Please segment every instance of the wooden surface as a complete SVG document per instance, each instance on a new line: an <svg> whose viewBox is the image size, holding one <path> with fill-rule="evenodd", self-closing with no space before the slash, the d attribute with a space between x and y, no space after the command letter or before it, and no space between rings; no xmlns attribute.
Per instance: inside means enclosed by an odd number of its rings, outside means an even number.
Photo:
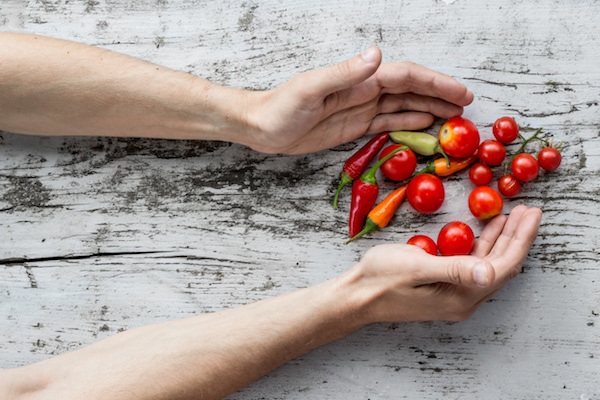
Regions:
<svg viewBox="0 0 600 400"><path fill-rule="evenodd" d="M600 2L433 0L316 1L144 0L5 0L0 3L0 29L35 33L76 40L118 51L228 85L258 89L271 88L300 71L337 62L375 43L381 47L386 61L412 60L456 77L473 89L477 99L465 112L480 128L483 138L491 137L491 124L499 115L514 115L527 135L540 126L564 146L564 162L557 173L542 175L506 204L505 211L520 203L541 207L545 213L539 235L522 274L465 323L382 324L370 326L343 340L305 355L234 395L230 399L480 399L600 399L600 272L598 248L600 178L600 34L597 27ZM341 198L341 211L328 206L343 162L362 142L307 156L266 156L232 144L98 138L42 138L0 133L0 368L31 363L88 344L130 327L232 307L320 282L351 267L372 244L407 240L415 232L435 235L441 226L453 218L468 221L479 234L481 227L467 212L466 197L470 187L465 173L447 181L448 200L436 216L418 216L406 203L388 228L345 247L348 190ZM394 186L384 182L382 192Z"/></svg>

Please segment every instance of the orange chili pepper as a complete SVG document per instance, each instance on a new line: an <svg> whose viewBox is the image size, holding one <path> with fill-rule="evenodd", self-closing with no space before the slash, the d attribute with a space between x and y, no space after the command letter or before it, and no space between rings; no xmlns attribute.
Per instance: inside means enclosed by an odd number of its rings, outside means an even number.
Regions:
<svg viewBox="0 0 600 400"><path fill-rule="evenodd" d="M359 238L372 231L386 227L394 215L396 211L404 199L405 198L407 185L404 185L399 187L386 196L383 200L372 209L367 216L364 228L357 234L348 240L346 243L347 244Z"/></svg>
<svg viewBox="0 0 600 400"><path fill-rule="evenodd" d="M471 156L463 159L458 159L450 157L449 165L445 158L439 158L431 162L422 170L417 174L426 173L430 173L435 175L439 177L443 177L448 176L458 171L465 169L478 160L477 152Z"/></svg>

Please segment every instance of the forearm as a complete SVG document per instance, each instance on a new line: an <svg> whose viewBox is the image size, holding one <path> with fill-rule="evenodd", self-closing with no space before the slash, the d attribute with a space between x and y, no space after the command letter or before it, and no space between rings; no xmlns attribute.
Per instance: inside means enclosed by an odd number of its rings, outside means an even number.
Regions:
<svg viewBox="0 0 600 400"><path fill-rule="evenodd" d="M218 313L129 330L111 337L91 346L32 365L13 370L0 371L0 398L21 399L108 399L115 400L172 399L210 399L222 397L259 378L275 368L296 357L349 334L369 323L391 321L441 320L460 321L466 319L481 305L517 274L537 234L541 216L539 209L516 206L507 217L498 215L485 226L471 256L440 257L431 255L416 246L396 244L381 245L371 248L356 266L349 271L325 283L285 295Z"/></svg>
<svg viewBox="0 0 600 400"><path fill-rule="evenodd" d="M222 87L190 74L175 71L128 56L86 45L41 36L7 33L0 33L0 130L18 133L57 135L95 135L217 140L244 142L243 134L248 130L245 113L248 98L256 94L246 91Z"/></svg>
<svg viewBox="0 0 600 400"><path fill-rule="evenodd" d="M173 398L182 399L210 399L222 397L237 390L290 360L318 347L347 335L365 324L361 311L365 301L352 293L352 274L346 274L323 284L238 308L187 319L134 329L119 334L86 348L70 353L12 372L23 377L26 383L41 382L33 391L41 398L70 398L139 399Z"/></svg>

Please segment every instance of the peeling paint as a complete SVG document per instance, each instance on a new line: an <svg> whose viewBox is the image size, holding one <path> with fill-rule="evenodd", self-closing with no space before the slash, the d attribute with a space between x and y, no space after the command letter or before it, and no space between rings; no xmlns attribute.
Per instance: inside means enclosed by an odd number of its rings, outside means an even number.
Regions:
<svg viewBox="0 0 600 400"><path fill-rule="evenodd" d="M10 204L12 208L23 210L33 210L47 205L51 198L51 191L46 187L42 183L38 178L33 177L11 176L8 177L9 187L7 191L3 194L1 198L3 202Z"/></svg>

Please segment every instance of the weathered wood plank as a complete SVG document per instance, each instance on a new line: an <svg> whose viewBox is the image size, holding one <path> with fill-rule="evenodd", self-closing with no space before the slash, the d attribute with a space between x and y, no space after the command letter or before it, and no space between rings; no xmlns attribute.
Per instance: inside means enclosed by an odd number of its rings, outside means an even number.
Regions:
<svg viewBox="0 0 600 400"><path fill-rule="evenodd" d="M378 324L298 359L230 398L234 399L367 398L501 398L600 398L598 374L600 309L597 200L600 193L599 35L594 18L600 11L600 3L589 0L568 4L547 0L529 2L421 1L330 2L261 0L252 2L103 0L74 2L61 0L27 1L11 0L0 3L0 29L36 33L83 41L203 76L215 82L254 89L271 88L297 72L336 62L376 43L382 48L386 61L409 59L460 78L476 93L476 101L465 113L480 126L483 137L491 137L490 125L498 115L514 115L527 133L542 126L564 145L564 163L557 174L544 174L506 205L506 211L521 202L544 208L544 220L523 274L466 323ZM464 174L447 181L448 201L436 217L418 216L406 204L388 229L345 247L347 194L343 197L340 211L328 207L342 162L359 144L350 144L315 155L288 157L263 155L229 144L95 138L39 138L0 133L0 368L22 365L88 344L122 329L235 306L322 281L350 267L370 245L391 241L404 241L415 231L433 234L449 219L461 218L481 230L465 208L469 184Z"/></svg>

